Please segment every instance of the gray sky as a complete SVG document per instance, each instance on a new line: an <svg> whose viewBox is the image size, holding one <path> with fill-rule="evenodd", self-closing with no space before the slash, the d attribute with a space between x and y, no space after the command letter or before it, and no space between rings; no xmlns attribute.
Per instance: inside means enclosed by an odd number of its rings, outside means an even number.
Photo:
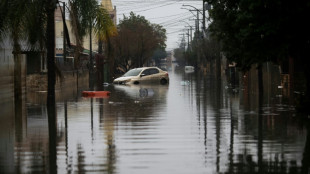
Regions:
<svg viewBox="0 0 310 174"><path fill-rule="evenodd" d="M190 12L189 10L194 10L193 7L182 7L182 5L190 5L195 7L200 10L202 9L202 0L149 0L112 0L112 5L116 7L118 19L117 22L121 19L123 19L123 15L129 16L129 14L131 11L138 15L144 16L148 20L152 23L161 24L167 31L167 39L166 43L167 47L166 50L171 50L178 47L183 34L187 33L187 27L189 23L194 29L195 23L194 19L196 18L196 12L194 11ZM201 20L202 15L198 16ZM186 39L187 42L187 35L185 35ZM182 8L187 8L183 10Z"/></svg>

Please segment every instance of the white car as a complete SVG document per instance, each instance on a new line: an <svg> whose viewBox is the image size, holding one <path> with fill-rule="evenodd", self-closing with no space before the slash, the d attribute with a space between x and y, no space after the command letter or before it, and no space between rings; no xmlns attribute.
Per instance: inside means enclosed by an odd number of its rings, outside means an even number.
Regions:
<svg viewBox="0 0 310 174"><path fill-rule="evenodd" d="M191 73L195 71L195 68L192 66L185 66L185 73Z"/></svg>
<svg viewBox="0 0 310 174"><path fill-rule="evenodd" d="M112 82L115 84L139 84L154 83L158 83L163 85L169 83L169 77L168 72L162 70L156 67L140 67L142 68L138 68L132 69L127 72L122 76L118 78L117 78Z"/></svg>

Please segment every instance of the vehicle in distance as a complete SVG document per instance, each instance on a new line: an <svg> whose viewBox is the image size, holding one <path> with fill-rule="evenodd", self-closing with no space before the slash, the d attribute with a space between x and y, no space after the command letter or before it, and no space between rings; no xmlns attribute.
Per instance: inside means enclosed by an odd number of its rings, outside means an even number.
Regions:
<svg viewBox="0 0 310 174"><path fill-rule="evenodd" d="M164 71L157 67L140 67L142 68L138 68L132 69L127 72L122 76L118 78L117 78L112 82L115 84L139 84L156 83L164 85L168 83L169 83L169 77L168 72Z"/></svg>
<svg viewBox="0 0 310 174"><path fill-rule="evenodd" d="M185 66L185 73L191 73L195 71L195 68L192 66Z"/></svg>

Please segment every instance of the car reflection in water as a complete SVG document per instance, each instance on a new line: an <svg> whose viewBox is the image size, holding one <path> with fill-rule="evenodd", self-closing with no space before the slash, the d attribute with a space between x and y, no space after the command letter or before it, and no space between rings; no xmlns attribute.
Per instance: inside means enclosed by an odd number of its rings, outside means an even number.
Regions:
<svg viewBox="0 0 310 174"><path fill-rule="evenodd" d="M154 84L140 85L136 85L132 84L130 85L114 85L115 90L116 90L123 93L127 96L131 98L133 100L143 100L149 98L155 97L157 99L165 96L168 89L169 85L158 85Z"/></svg>
<svg viewBox="0 0 310 174"><path fill-rule="evenodd" d="M169 85L159 85L151 84L149 85L116 85L110 86L113 88L109 100L109 107L105 110L115 114L116 116L124 119L128 122L137 122L141 121L143 122L154 116L156 117L159 111L160 113L164 107L165 109L167 98L167 92L169 88Z"/></svg>

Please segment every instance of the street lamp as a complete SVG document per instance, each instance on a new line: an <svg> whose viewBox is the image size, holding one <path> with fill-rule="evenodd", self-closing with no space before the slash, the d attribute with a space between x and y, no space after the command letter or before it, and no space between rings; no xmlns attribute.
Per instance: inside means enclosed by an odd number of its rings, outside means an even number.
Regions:
<svg viewBox="0 0 310 174"><path fill-rule="evenodd" d="M186 6L194 8L195 10L202 14L204 14L200 11L202 10L200 10L195 7L191 5L187 5L183 4L182 6Z"/></svg>
<svg viewBox="0 0 310 174"><path fill-rule="evenodd" d="M202 11L191 5L184 5L184 4L181 6L186 6L194 8L197 12L197 16L199 11L200 15L201 13L203 17L203 23L202 21L203 25L203 31L204 33L206 29L205 20L205 11L210 9L210 6L208 4L206 5L205 6L206 0L203 0L203 7Z"/></svg>
<svg viewBox="0 0 310 174"><path fill-rule="evenodd" d="M204 14L200 11L202 10L200 10L195 7L191 5L184 5L184 4L181 6L186 6L191 7L195 9L194 11L198 12L197 13L197 22L196 26L197 24L197 29L195 29L199 32L197 33L200 33L199 24L199 19L200 21L199 17L199 13ZM191 11L190 9L189 11Z"/></svg>

